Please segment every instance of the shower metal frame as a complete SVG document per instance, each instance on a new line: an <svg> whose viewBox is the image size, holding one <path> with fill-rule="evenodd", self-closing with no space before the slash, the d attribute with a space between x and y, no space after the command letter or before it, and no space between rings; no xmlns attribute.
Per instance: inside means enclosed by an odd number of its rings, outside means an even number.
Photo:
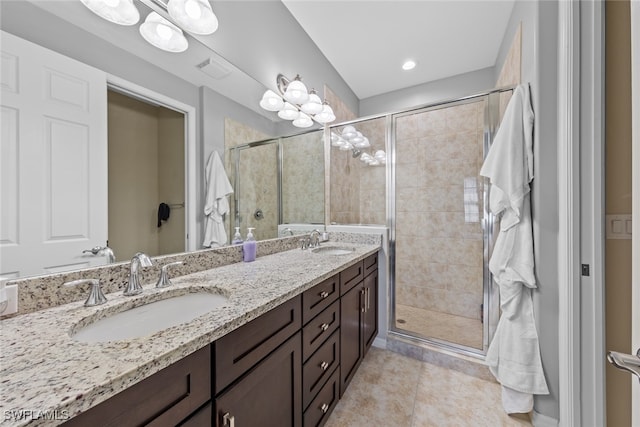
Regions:
<svg viewBox="0 0 640 427"><path fill-rule="evenodd" d="M387 226L389 233L388 264L388 275L387 279L389 296L387 300L389 317L388 332L390 336L400 337L418 344L424 343L465 355L477 358L484 357L496 328L499 315L499 294L494 292L492 275L488 266L494 239L493 232L495 220L488 207L490 186L486 181L483 190L483 217L481 221L483 238L483 326L482 349L472 347L431 337L422 336L396 327L396 177L396 131L395 118L470 103L485 98L486 102L484 115L483 144L483 157L485 157L490 147L499 124L499 94L514 90L516 86L512 85L461 97L439 101L388 113L373 115L325 126L325 171L330 172L330 157L327 153L330 149L330 129L381 118L386 118L385 149L388 155L386 172ZM326 224L330 224L330 208L325 208ZM325 195L330 196L330 184L325 184ZM330 183L330 177L326 181Z"/></svg>
<svg viewBox="0 0 640 427"><path fill-rule="evenodd" d="M240 222L240 212L239 199L238 195L241 194L240 163L240 154L243 150L267 145L276 144L277 178L277 191L278 225L283 224L283 196L282 191L283 185L282 181L283 163L283 152L282 141L287 138L296 137L316 132L323 132L324 128L313 128L296 134L272 138L269 138L242 144L229 148L235 168L234 175L234 211L230 223L230 228L229 232L233 235L233 229L239 226ZM327 196L326 184L325 186L325 200ZM327 207L325 202L325 217ZM328 170L325 167L325 176Z"/></svg>

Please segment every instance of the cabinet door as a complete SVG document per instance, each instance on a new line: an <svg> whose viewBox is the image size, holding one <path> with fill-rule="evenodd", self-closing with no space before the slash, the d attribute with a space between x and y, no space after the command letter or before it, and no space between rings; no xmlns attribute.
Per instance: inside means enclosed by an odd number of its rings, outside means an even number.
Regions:
<svg viewBox="0 0 640 427"><path fill-rule="evenodd" d="M301 399L302 391L301 364L301 335L299 332L283 344L216 399L216 427L253 427L257 426L266 427L300 427L302 423L302 403Z"/></svg>
<svg viewBox="0 0 640 427"><path fill-rule="evenodd" d="M113 427L122 426L172 426L177 425L209 400L211 391L211 358L210 345L173 364L66 422L64 427L107 426Z"/></svg>
<svg viewBox="0 0 640 427"><path fill-rule="evenodd" d="M363 353L366 354L366 353L373 343L378 331L377 319L378 307L377 289L378 279L378 271L376 270L364 279L364 288L365 292L364 297L364 303L365 311L363 315L363 324L362 322L364 345Z"/></svg>
<svg viewBox="0 0 640 427"><path fill-rule="evenodd" d="M340 353L341 357L340 362L341 367L340 384L340 397L344 394L345 389L355 373L363 356L361 317L363 309L363 302L364 290L362 284L353 288L343 295L341 299L341 322Z"/></svg>

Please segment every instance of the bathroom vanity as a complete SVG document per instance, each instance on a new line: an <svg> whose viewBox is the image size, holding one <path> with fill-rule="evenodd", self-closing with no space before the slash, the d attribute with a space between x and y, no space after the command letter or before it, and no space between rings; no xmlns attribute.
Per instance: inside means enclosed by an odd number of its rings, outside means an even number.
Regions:
<svg viewBox="0 0 640 427"><path fill-rule="evenodd" d="M75 367L65 375L57 376L47 384L38 382L29 389L15 392L4 404L5 409L27 407L60 412L71 417L64 426L106 425L167 425L235 427L250 426L322 426L345 390L377 333L378 244L348 244L355 249L347 255L327 255L297 250L286 251L263 257L252 263L237 263L173 279L172 293L212 291L226 295L228 303L191 322L145 337L116 342L88 343L75 342L68 333L97 309L82 307L80 302L4 320L9 327L21 318L25 326L30 319L36 327L47 316L50 329L64 329L48 338L62 347L48 351L56 360L39 363L59 372ZM23 379L14 374L9 388L30 387L27 376L38 370L33 366ZM123 304L123 297L109 295L110 299L100 310L113 311ZM43 425L40 419L16 421L11 425ZM148 298L163 291L145 289ZM49 425L65 422L60 420L43 423ZM48 352L41 349L35 359Z"/></svg>

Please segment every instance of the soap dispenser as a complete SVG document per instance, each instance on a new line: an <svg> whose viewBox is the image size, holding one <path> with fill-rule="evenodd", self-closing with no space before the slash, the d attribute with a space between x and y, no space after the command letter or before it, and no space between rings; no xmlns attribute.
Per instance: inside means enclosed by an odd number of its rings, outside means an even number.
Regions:
<svg viewBox="0 0 640 427"><path fill-rule="evenodd" d="M240 244L244 242L240 233L240 227L235 227L235 233L232 240L232 244Z"/></svg>
<svg viewBox="0 0 640 427"><path fill-rule="evenodd" d="M255 228L249 227L246 239L243 243L243 262L250 262L256 260L256 242L252 232Z"/></svg>

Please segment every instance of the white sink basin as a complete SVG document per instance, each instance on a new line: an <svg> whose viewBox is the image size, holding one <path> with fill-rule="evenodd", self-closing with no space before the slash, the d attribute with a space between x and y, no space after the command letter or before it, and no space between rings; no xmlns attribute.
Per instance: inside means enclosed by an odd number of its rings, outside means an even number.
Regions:
<svg viewBox="0 0 640 427"><path fill-rule="evenodd" d="M228 299L224 296L206 292L201 292L182 295L150 303L108 316L90 324L80 329L71 335L72 340L92 343L123 340L146 336L179 324L188 322L226 303Z"/></svg>
<svg viewBox="0 0 640 427"><path fill-rule="evenodd" d="M356 249L352 247L326 246L325 246L323 247L319 247L312 250L313 253L317 253L327 255L345 255L353 253Z"/></svg>

